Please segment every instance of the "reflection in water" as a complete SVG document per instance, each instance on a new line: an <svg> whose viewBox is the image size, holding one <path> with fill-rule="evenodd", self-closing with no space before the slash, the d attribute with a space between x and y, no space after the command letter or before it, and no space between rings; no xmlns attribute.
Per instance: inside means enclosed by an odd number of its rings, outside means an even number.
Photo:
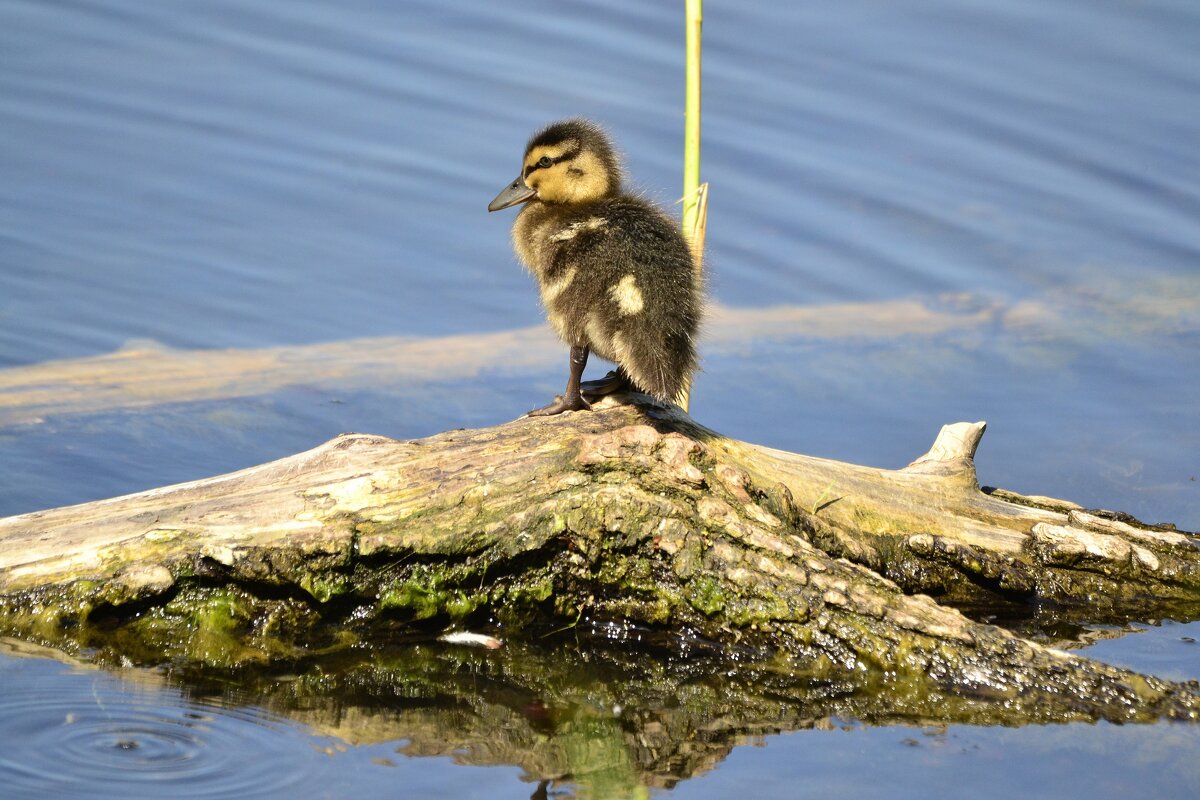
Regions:
<svg viewBox="0 0 1200 800"><path fill-rule="evenodd" d="M640 782L641 776L627 743L627 738L618 721L610 716L584 712L563 726L563 731L556 738L563 750L566 761L573 771L566 777L579 785L581 798L609 798L626 797L636 800L647 798L650 794Z"/></svg>
<svg viewBox="0 0 1200 800"><path fill-rule="evenodd" d="M919 790L924 797L959 797L960 782L928 783L930 767L963 776L1015 763L1046 786L1060 782L1058 760L1065 754L1088 760L1101 775L1143 782L1146 796L1171 796L1172 788L1200 787L1200 769L1190 755L1200 743L1200 726L1103 726L1088 739L1086 726L1061 725L1020 735L970 726L933 724L918 702L881 709L869 684L812 682L765 662L736 664L704 653L586 646L561 638L543 649L508 645L497 651L420 642L306 659L287 665L223 671L117 669L115 674L43 660L54 652L14 642L0 643L0 721L9 737L0 759L7 797L95 797L89 788L103 785L103 796L226 797L413 797L417 785L437 796L643 798L652 790L672 788L674 797L728 797L733 785L757 785L761 797L794 796L792 782L805 772L813 786L839 787L846 796L877 796L877 767L889 772L889 791ZM1174 649L1177 663L1189 655L1196 625L1159 627L1130 638L1125 658L1140 667L1138 652ZM761 758L745 748L762 744L791 755L777 767L788 779L765 783ZM1012 774L972 789L978 797L1011 796L1024 779ZM445 771L436 765L446 757L462 767L504 770L491 780L472 770ZM864 756L875 762L869 771L855 766ZM782 731L805 735L765 739Z"/></svg>
<svg viewBox="0 0 1200 800"><path fill-rule="evenodd" d="M210 676L202 683L175 680L162 671L119 667L112 674L81 665L47 649L0 639L0 795L6 800L106 800L200 798L223 800L230 798L361 798L424 797L487 798L528 796L528 779L512 768L492 767L489 771L450 769L433 759L393 759L403 732L378 744L358 747L265 710L248 690L254 684ZM281 674L271 679L275 692L289 680ZM348 694L346 704L353 710L356 701Z"/></svg>

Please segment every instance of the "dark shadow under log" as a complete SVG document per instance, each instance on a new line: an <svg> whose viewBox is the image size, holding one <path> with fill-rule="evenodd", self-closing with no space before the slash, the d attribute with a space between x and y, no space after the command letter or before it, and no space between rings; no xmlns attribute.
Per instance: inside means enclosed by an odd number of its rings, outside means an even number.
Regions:
<svg viewBox="0 0 1200 800"><path fill-rule="evenodd" d="M972 458L983 423L948 425L929 454L901 471L874 469L776 451L721 437L675 410L634 398L632 405L604 401L597 410L406 441L349 434L308 452L228 475L124 497L0 520L0 632L70 650L89 647L95 656L237 668L244 664L289 663L362 645L430 638L449 628L482 629L511 640L630 630L660 643L643 657L650 671L669 661L687 674L695 647L769 685L792 685L799 698L819 686L838 686L837 697L874 698L854 713L885 718L1008 723L1081 719L1140 720L1200 717L1200 690L1082 659L966 617L948 603L1049 602L1118 615L1196 617L1200 604L1200 549L1195 536L1049 500L978 489Z"/></svg>

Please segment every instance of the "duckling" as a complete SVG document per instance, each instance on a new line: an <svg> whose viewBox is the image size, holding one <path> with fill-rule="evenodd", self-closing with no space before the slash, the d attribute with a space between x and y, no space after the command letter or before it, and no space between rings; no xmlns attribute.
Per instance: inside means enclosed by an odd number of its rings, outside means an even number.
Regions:
<svg viewBox="0 0 1200 800"><path fill-rule="evenodd" d="M655 205L623 189L622 169L612 144L602 128L582 118L555 122L536 133L526 145L521 174L487 206L490 212L525 203L513 224L512 238L516 254L536 279L549 322L570 350L568 383L562 398L528 413L541 416L592 408L584 396L607 394L629 385L664 401L674 400L698 365L694 342L701 314L701 289L690 250L675 222ZM601 381L580 383L590 352L619 365L617 370Z"/></svg>

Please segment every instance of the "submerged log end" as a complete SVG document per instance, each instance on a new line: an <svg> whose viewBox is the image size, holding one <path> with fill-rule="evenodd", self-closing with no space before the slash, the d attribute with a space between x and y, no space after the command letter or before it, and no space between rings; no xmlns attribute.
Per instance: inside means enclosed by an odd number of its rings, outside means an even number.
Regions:
<svg viewBox="0 0 1200 800"><path fill-rule="evenodd" d="M972 423L964 422L943 425L932 446L928 452L905 467L901 472L952 477L965 477L975 484L975 469L973 459L987 424L984 420Z"/></svg>

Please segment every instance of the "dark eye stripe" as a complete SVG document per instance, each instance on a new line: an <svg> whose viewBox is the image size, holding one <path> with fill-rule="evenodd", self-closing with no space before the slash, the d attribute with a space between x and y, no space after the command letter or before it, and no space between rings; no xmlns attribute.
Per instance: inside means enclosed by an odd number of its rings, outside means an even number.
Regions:
<svg viewBox="0 0 1200 800"><path fill-rule="evenodd" d="M565 152L557 157L549 159L549 163L545 167L541 166L540 162L527 166L524 171L523 177L526 178L533 172L539 169L547 168L561 162L570 160L575 158L580 152L579 148L575 148Z"/></svg>

